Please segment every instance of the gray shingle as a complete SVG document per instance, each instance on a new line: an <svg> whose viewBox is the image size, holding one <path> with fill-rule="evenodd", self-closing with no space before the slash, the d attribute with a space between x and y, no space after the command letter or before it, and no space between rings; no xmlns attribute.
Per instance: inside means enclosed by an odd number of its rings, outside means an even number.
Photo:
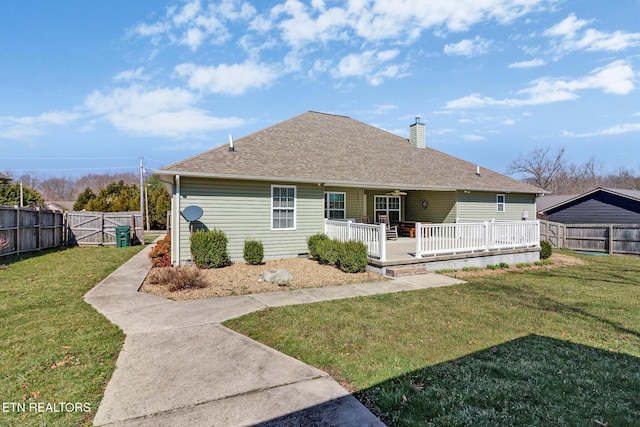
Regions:
<svg viewBox="0 0 640 427"><path fill-rule="evenodd" d="M543 190L482 167L480 175L476 175L476 165L427 147L423 149L414 147L404 138L347 117L315 112L307 112L234 141L235 151L230 153L227 145L219 147L160 169L158 174L245 179L274 180L297 182L309 182L339 185L398 189L402 190L421 189L448 190L461 189L509 192L543 193Z"/></svg>

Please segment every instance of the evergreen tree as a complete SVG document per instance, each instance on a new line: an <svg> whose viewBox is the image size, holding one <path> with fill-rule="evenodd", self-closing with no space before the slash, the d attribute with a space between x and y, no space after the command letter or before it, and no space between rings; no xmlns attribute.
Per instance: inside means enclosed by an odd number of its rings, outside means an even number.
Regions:
<svg viewBox="0 0 640 427"><path fill-rule="evenodd" d="M73 211L81 211L86 208L86 205L92 200L96 198L96 195L90 187L87 187L78 197L76 201L73 206Z"/></svg>

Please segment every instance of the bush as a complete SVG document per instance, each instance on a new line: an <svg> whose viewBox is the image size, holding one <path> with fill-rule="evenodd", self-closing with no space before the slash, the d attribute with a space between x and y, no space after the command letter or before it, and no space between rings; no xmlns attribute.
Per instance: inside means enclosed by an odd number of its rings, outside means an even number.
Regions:
<svg viewBox="0 0 640 427"><path fill-rule="evenodd" d="M158 241L148 255L152 262L152 267L169 267L171 264L171 237L168 233L163 239Z"/></svg>
<svg viewBox="0 0 640 427"><path fill-rule="evenodd" d="M495 264L490 264L486 265L486 268L490 270L497 270L501 267L499 265Z"/></svg>
<svg viewBox="0 0 640 427"><path fill-rule="evenodd" d="M349 273L365 272L368 264L368 260L367 255L368 255L367 248L362 242L352 241L339 243L339 247L337 265L342 271Z"/></svg>
<svg viewBox="0 0 640 427"><path fill-rule="evenodd" d="M501 262L499 265L499 268L503 269L507 269L509 268L509 264L505 262Z"/></svg>
<svg viewBox="0 0 640 427"><path fill-rule="evenodd" d="M253 265L257 265L263 262L264 254L264 247L262 241L250 240L245 240L243 252L243 257L246 262Z"/></svg>
<svg viewBox="0 0 640 427"><path fill-rule="evenodd" d="M194 264L201 268L219 268L229 264L229 260L227 248L228 239L223 231L219 230L206 231L202 230L197 230L191 235L190 244Z"/></svg>
<svg viewBox="0 0 640 427"><path fill-rule="evenodd" d="M544 240L540 242L541 249L540 256L541 259L547 259L551 257L552 253L552 246L550 242L546 240Z"/></svg>
<svg viewBox="0 0 640 427"><path fill-rule="evenodd" d="M184 290L207 287L206 278L202 271L195 267L183 266L173 268L163 269L154 274L151 283L155 285L165 286L170 292L174 292Z"/></svg>
<svg viewBox="0 0 640 427"><path fill-rule="evenodd" d="M323 241L330 241L329 237L325 234L320 233L307 237L307 243L310 256L314 258L314 259L318 259L318 244Z"/></svg>
<svg viewBox="0 0 640 427"><path fill-rule="evenodd" d="M317 259L319 263L323 264L336 265L339 257L340 251L341 242L337 240L333 240L326 238L328 239L321 239L316 243Z"/></svg>

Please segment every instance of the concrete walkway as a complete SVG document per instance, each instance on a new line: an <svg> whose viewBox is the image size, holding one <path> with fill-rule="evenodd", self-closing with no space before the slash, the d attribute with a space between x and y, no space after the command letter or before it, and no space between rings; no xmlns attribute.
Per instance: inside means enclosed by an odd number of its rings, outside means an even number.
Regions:
<svg viewBox="0 0 640 427"><path fill-rule="evenodd" d="M150 269L149 245L85 295L85 300L126 333L126 339L104 397L94 418L94 424L100 426L310 426L385 426L377 418L326 373L221 326L220 322L269 307L297 304L450 285L461 281L438 275L428 274L389 281L334 287L184 301L171 301L137 291Z"/></svg>

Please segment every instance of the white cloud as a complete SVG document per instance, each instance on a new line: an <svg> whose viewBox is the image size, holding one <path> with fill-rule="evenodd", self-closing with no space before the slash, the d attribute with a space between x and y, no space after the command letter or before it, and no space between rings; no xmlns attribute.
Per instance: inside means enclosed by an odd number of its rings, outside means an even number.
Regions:
<svg viewBox="0 0 640 427"><path fill-rule="evenodd" d="M205 42L220 44L226 41L231 37L227 27L228 23L240 20L249 20L256 15L256 10L250 3L233 0L225 0L209 3L204 8L200 0L193 0L185 3L182 7L170 7L166 9L165 15L156 22L151 24L140 23L129 32L144 37L149 37L153 43L157 44L166 39L169 44L179 44L184 45L195 52Z"/></svg>
<svg viewBox="0 0 640 427"><path fill-rule="evenodd" d="M473 39L466 39L454 44L446 44L444 47L444 53L448 55L468 56L468 57L481 55L487 52L491 42L484 39L478 36Z"/></svg>
<svg viewBox="0 0 640 427"><path fill-rule="evenodd" d="M579 98L577 92L583 90L600 90L606 94L626 95L635 89L635 74L632 68L624 61L614 61L606 66L594 69L589 75L578 79L567 81L549 77L537 79L531 82L531 86L516 92L523 97L499 99L474 94L448 102L445 108L452 109L462 109L492 106L515 107L546 104L556 102L572 100Z"/></svg>
<svg viewBox="0 0 640 427"><path fill-rule="evenodd" d="M113 80L118 81L126 81L143 80L147 80L150 78L144 74L144 67L140 67L134 70L126 70L121 72L114 76Z"/></svg>
<svg viewBox="0 0 640 427"><path fill-rule="evenodd" d="M240 64L235 64L229 65L223 64L216 66L200 66L190 63L181 64L175 67L175 70L179 76L187 78L188 82L190 88L199 90L203 92L233 95L240 95L251 89L266 87L278 78L278 73L269 66L252 62L247 62Z"/></svg>
<svg viewBox="0 0 640 427"><path fill-rule="evenodd" d="M469 142L477 142L486 140L486 138L480 135L470 134L464 134L462 137L463 140Z"/></svg>
<svg viewBox="0 0 640 427"><path fill-rule="evenodd" d="M563 131L562 135L566 137L571 137L580 138L589 137L606 136L619 135L634 132L640 132L640 123L626 123L612 126L611 127L594 132L586 133L576 133L568 131Z"/></svg>
<svg viewBox="0 0 640 427"><path fill-rule="evenodd" d="M198 136L212 130L229 128L238 126L244 122L240 119L235 117L222 118L210 116L206 110L195 107L199 97L188 91L177 88L161 88L148 90L140 86L135 85L127 88L117 88L108 93L95 91L85 98L85 108L92 113L103 118L122 131L136 135L180 138L190 136Z"/></svg>
<svg viewBox="0 0 640 427"><path fill-rule="evenodd" d="M384 64L387 62L396 58L399 53L399 50L391 50L381 51L370 50L360 53L353 53L348 55L341 59L337 66L331 73L334 78L363 77L367 80L370 85L376 86L382 83L385 78L397 78L405 75L406 65L400 64Z"/></svg>
<svg viewBox="0 0 640 427"><path fill-rule="evenodd" d="M512 63L508 65L508 68L530 68L543 66L547 63L543 60L538 58L531 60Z"/></svg>
<svg viewBox="0 0 640 427"><path fill-rule="evenodd" d="M561 22L551 27L544 32L545 36L559 39L556 48L560 51L568 52L581 50L592 51L621 51L631 47L635 47L640 46L640 33L631 33L619 31L608 33L590 28L585 28L592 22L576 18L575 14L571 14Z"/></svg>
<svg viewBox="0 0 640 427"><path fill-rule="evenodd" d="M516 121L512 119L508 119L503 121L503 124L509 126L515 125Z"/></svg>
<svg viewBox="0 0 640 427"><path fill-rule="evenodd" d="M47 112L43 113L38 116L25 116L21 117L9 116L0 116L0 138L16 140L20 140L38 136L43 134L48 127L53 126L64 126L80 118L82 116L76 113L60 112Z"/></svg>

